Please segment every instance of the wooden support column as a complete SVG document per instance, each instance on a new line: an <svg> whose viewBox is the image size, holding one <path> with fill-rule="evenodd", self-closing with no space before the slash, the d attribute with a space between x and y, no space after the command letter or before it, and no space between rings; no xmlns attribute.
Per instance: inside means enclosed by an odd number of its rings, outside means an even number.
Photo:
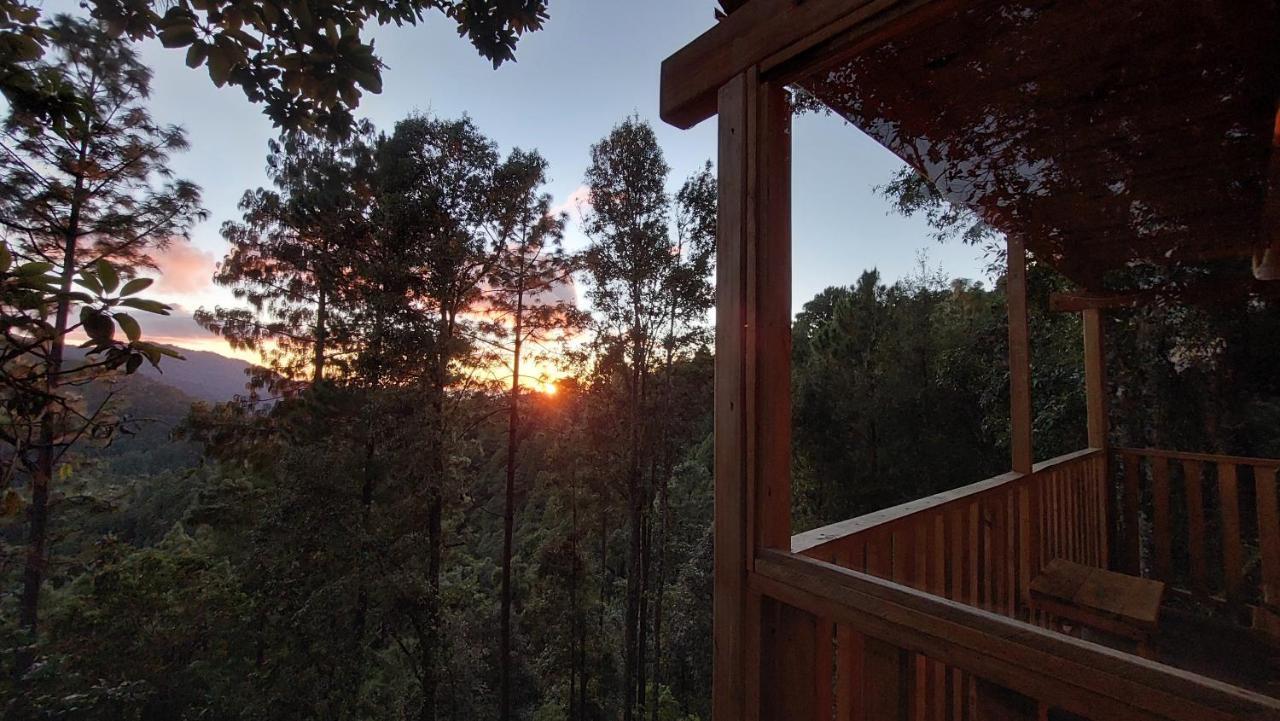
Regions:
<svg viewBox="0 0 1280 721"><path fill-rule="evenodd" d="M1112 479L1109 452L1109 427L1106 376L1105 341L1102 310L1097 308L1082 310L1083 342L1087 419L1087 439L1090 447L1102 449L1102 476L1100 480L1102 511L1102 522L1099 560L1102 568L1110 568L1111 551L1109 542L1118 523L1115 512L1116 504L1112 500L1118 488Z"/></svg>
<svg viewBox="0 0 1280 721"><path fill-rule="evenodd" d="M1032 472L1033 461L1031 384L1029 328L1027 301L1026 254L1024 240L1016 235L1008 235L1006 294L1008 320L1011 420L1012 471L1028 474Z"/></svg>
<svg viewBox="0 0 1280 721"><path fill-rule="evenodd" d="M748 590L747 579L758 548L790 549L790 532L790 112L783 86L761 82L754 68L730 80L719 92L719 189L716 310L713 658L713 721L738 721L759 717L761 601Z"/></svg>
<svg viewBox="0 0 1280 721"><path fill-rule="evenodd" d="M1106 393L1105 352L1101 310L1095 308L1082 311L1088 433L1088 442L1090 447L1104 449L1108 448L1108 409Z"/></svg>

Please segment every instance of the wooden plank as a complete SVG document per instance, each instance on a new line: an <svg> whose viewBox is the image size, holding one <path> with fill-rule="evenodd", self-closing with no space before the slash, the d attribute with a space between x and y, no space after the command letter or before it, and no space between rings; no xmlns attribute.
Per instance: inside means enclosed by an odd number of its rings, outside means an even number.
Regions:
<svg viewBox="0 0 1280 721"><path fill-rule="evenodd" d="M1057 707L1092 718L1157 719L1172 721L1200 721L1250 719L1280 719L1280 700L1236 688L1228 684L1058 634L888 582L792 554L764 551L751 581L762 592L828 615L861 631L870 638L890 639L895 646L928 656Z"/></svg>
<svg viewBox="0 0 1280 721"><path fill-rule="evenodd" d="M819 654L819 628L823 625L813 613L765 596L762 606L761 664L757 681L760 691L759 721L818 721L821 670L816 664Z"/></svg>
<svg viewBox="0 0 1280 721"><path fill-rule="evenodd" d="M1244 562L1240 524L1237 467L1231 463L1223 463L1218 465L1218 474L1220 509L1222 525L1222 537L1224 572L1227 599L1233 603L1240 603L1243 594Z"/></svg>
<svg viewBox="0 0 1280 721"><path fill-rule="evenodd" d="M863 647L863 667L862 692L865 708L865 718L869 721L907 721L911 718L912 690L915 667L908 652L888 642L874 638L866 638Z"/></svg>
<svg viewBox="0 0 1280 721"><path fill-rule="evenodd" d="M837 624L836 675L836 686L835 717L836 721L852 721L864 719L866 714L862 704L863 697L861 693L863 647L864 636L845 624Z"/></svg>
<svg viewBox="0 0 1280 721"><path fill-rule="evenodd" d="M745 242L747 209L746 154L747 110L745 77L738 77L724 87L719 96L718 209L716 312L717 317L714 395L714 544L712 692L712 716L715 721L737 721L746 717L746 677L744 640L748 634L746 574L751 553L748 543L745 396Z"/></svg>
<svg viewBox="0 0 1280 721"><path fill-rule="evenodd" d="M716 112L715 95L719 88L747 69L759 65L766 72L793 60L836 35L891 37L893 25L903 22L908 12L929 4L934 0L809 0L801 4L791 0L752 0L663 61L661 70L660 115L665 122L681 128L689 128Z"/></svg>
<svg viewBox="0 0 1280 721"><path fill-rule="evenodd" d="M1104 331L1102 315L1098 309L1089 309L1082 312L1085 381L1086 389L1087 424L1087 436L1090 447L1106 449L1108 443L1108 410L1106 385Z"/></svg>
<svg viewBox="0 0 1280 721"><path fill-rule="evenodd" d="M1192 591L1201 598L1207 598L1209 592L1206 553L1207 547L1206 543L1205 514L1203 498L1203 463L1195 460L1183 460L1182 465L1187 508L1188 529L1187 542L1189 558L1189 569Z"/></svg>
<svg viewBox="0 0 1280 721"><path fill-rule="evenodd" d="M813 664L814 678L814 721L831 721L835 701L834 676L836 670L835 625L830 618L819 617L816 624L815 655Z"/></svg>
<svg viewBox="0 0 1280 721"><path fill-rule="evenodd" d="M1021 473L1031 473L1033 469L1032 412L1029 327L1027 303L1026 253L1024 240L1014 232L1007 236L1006 298L1008 318L1009 365L1010 381L1012 470Z"/></svg>
<svg viewBox="0 0 1280 721"><path fill-rule="evenodd" d="M1264 602L1275 605L1280 604L1280 505L1277 501L1277 473L1275 468L1254 468L1255 477L1260 548L1262 567L1262 589Z"/></svg>
<svg viewBox="0 0 1280 721"><path fill-rule="evenodd" d="M1170 504L1170 492L1168 460L1164 458L1150 458L1152 472L1153 536L1153 577L1163 581L1172 581L1172 524Z"/></svg>
<svg viewBox="0 0 1280 721"><path fill-rule="evenodd" d="M791 403L791 336L790 139L791 113L785 87L767 82L752 84L748 75L747 111L755 121L748 135L749 223L747 238L748 308L748 330L747 343L750 437L748 449L756 452L752 487L756 488L756 541L761 547L789 549L791 534Z"/></svg>
<svg viewBox="0 0 1280 721"><path fill-rule="evenodd" d="M1124 565L1128 573L1137 576L1141 575L1141 541L1139 523L1140 483L1141 464L1140 457L1135 453L1125 453L1124 458L1124 474L1122 500L1122 506L1124 553Z"/></svg>

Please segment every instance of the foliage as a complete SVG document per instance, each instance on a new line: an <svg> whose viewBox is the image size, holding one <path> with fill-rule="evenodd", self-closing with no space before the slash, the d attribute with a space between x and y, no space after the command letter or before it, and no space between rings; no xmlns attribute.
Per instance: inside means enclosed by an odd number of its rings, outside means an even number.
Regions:
<svg viewBox="0 0 1280 721"><path fill-rule="evenodd" d="M402 3L377 0L272 0L261 4L236 0L160 2L148 0L90 0L85 7L115 37L136 40L155 37L167 48L184 49L186 64L192 68L205 67L213 84L239 86L250 101L261 104L276 127L343 137L356 126L352 112L364 92L380 93L382 64L367 33L367 25L415 25L437 11L455 23L460 36L468 38L479 54L497 66L512 59L520 36L540 29L548 16L547 0L410 0ZM66 91L67 77L57 66L40 62L47 44L39 7L19 0L5 0L0 6L0 90L14 107L34 119L62 128L69 123L86 129L91 121L74 95Z"/></svg>

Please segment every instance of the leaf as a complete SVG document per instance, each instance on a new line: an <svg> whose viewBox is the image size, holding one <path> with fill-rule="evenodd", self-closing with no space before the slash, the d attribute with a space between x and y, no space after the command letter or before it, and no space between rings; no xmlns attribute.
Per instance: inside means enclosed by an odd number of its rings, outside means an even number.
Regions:
<svg viewBox="0 0 1280 721"><path fill-rule="evenodd" d="M137 342L141 337L141 329L136 319L126 313L120 312L113 314L116 321L119 326L125 333L130 342Z"/></svg>
<svg viewBox="0 0 1280 721"><path fill-rule="evenodd" d="M203 64L208 56L208 44L202 41L197 41L192 43L186 54L186 65L191 68L196 68Z"/></svg>
<svg viewBox="0 0 1280 721"><path fill-rule="evenodd" d="M140 354L131 354L127 360L125 368L126 374L132 374L138 370L144 360L144 356Z"/></svg>
<svg viewBox="0 0 1280 721"><path fill-rule="evenodd" d="M118 286L120 278L118 272L110 262L104 259L99 259L95 265L96 273L102 284L102 288L105 293L113 293Z"/></svg>
<svg viewBox="0 0 1280 721"><path fill-rule="evenodd" d="M134 278L124 284L120 292L120 296L130 296L142 291L149 287L154 283L154 279L148 278Z"/></svg>
<svg viewBox="0 0 1280 721"><path fill-rule="evenodd" d="M97 275L90 271L86 270L80 273L79 279L79 283L90 290L94 295L102 295L103 291L102 284Z"/></svg>
<svg viewBox="0 0 1280 721"><path fill-rule="evenodd" d="M12 255L6 245L0 244L0 273L8 271L12 264Z"/></svg>
<svg viewBox="0 0 1280 721"><path fill-rule="evenodd" d="M15 270L15 274L22 276L30 276L41 275L48 272L54 268L54 264L46 262L29 262L18 266Z"/></svg>
<svg viewBox="0 0 1280 721"><path fill-rule="evenodd" d="M163 303L152 300L137 298L125 298L119 301L119 305L130 307L147 312L163 315L169 315L170 307Z"/></svg>
<svg viewBox="0 0 1280 721"><path fill-rule="evenodd" d="M93 309L85 308L89 313L82 313L82 321L86 334L91 338L100 342L109 342L114 338L115 326L110 316Z"/></svg>

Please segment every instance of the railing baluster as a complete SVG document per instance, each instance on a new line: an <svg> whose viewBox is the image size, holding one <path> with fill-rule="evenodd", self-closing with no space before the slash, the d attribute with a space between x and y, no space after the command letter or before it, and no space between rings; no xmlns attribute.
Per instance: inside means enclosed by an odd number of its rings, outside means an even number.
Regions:
<svg viewBox="0 0 1280 721"><path fill-rule="evenodd" d="M1239 501L1237 467L1234 463L1220 463L1218 467L1219 496L1222 525L1222 535L1224 574L1228 601L1234 605L1240 602L1243 588L1243 553L1239 514Z"/></svg>
<svg viewBox="0 0 1280 721"><path fill-rule="evenodd" d="M1205 519L1203 497L1203 467L1201 461L1185 459L1182 463L1187 504L1189 565L1192 589L1198 597L1208 597L1208 577L1207 573Z"/></svg>
<svg viewBox="0 0 1280 721"><path fill-rule="evenodd" d="M1153 561L1153 578L1167 582L1172 582L1172 555L1171 551L1172 531L1170 508L1170 492L1168 459L1161 457L1149 458L1152 469L1153 531L1154 556Z"/></svg>
<svg viewBox="0 0 1280 721"><path fill-rule="evenodd" d="M853 721L866 718L861 691L864 671L862 665L864 655L863 648L865 636L846 624L837 627L837 677L841 682L837 690L836 713L837 721Z"/></svg>
<svg viewBox="0 0 1280 721"><path fill-rule="evenodd" d="M1265 602L1273 605L1280 604L1280 508L1277 499L1277 467L1256 466L1254 470L1256 489L1258 523L1262 565L1262 595Z"/></svg>
<svg viewBox="0 0 1280 721"><path fill-rule="evenodd" d="M1124 460L1123 512L1124 562L1128 572L1135 576L1141 576L1141 542L1139 521L1141 459L1137 454L1125 453Z"/></svg>
<svg viewBox="0 0 1280 721"><path fill-rule="evenodd" d="M866 721L908 721L911 717L913 679L915 667L910 653L887 642L872 638L866 638L863 645L863 701Z"/></svg>

